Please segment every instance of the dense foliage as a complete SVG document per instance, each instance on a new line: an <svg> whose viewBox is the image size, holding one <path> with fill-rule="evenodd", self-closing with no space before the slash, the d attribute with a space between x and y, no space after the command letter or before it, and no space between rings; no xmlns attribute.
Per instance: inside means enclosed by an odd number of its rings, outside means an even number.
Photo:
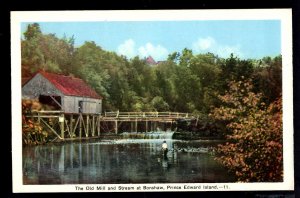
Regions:
<svg viewBox="0 0 300 198"><path fill-rule="evenodd" d="M217 119L226 121L227 125L231 132L227 137L229 141L224 145L220 145L218 149L218 155L217 159L235 173L239 181L249 182L262 182L283 181L283 158L282 135L282 98L280 97L269 105L265 104L262 99L262 94L252 92L253 86L251 81L234 81L230 83L229 91L219 97L224 104L220 107L213 110L212 116Z"/></svg>
<svg viewBox="0 0 300 198"><path fill-rule="evenodd" d="M47 142L48 133L38 121L33 119L33 118L26 117L27 113L28 115L32 109L36 109L37 110L41 107L39 103L35 101L31 100L23 100L22 103L22 113L23 111L22 120L22 136L23 144L28 145L33 145L42 144Z"/></svg>

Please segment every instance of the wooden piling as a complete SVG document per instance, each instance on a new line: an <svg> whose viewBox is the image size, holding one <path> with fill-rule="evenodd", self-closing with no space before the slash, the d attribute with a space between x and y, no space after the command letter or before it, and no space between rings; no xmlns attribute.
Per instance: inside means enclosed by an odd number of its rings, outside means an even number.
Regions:
<svg viewBox="0 0 300 198"><path fill-rule="evenodd" d="M115 134L118 134L118 120L116 118L115 123Z"/></svg>
<svg viewBox="0 0 300 198"><path fill-rule="evenodd" d="M74 135L73 126L73 122L74 122L73 118L73 114L71 114L70 119L70 131L71 137L72 139Z"/></svg>
<svg viewBox="0 0 300 198"><path fill-rule="evenodd" d="M61 131L61 138L64 139L64 114L61 114L59 118L60 127Z"/></svg>
<svg viewBox="0 0 300 198"><path fill-rule="evenodd" d="M99 137L100 135L101 129L101 125L100 116L97 116L97 131Z"/></svg>
<svg viewBox="0 0 300 198"><path fill-rule="evenodd" d="M135 132L137 132L138 128L138 120L136 118L135 123Z"/></svg>
<svg viewBox="0 0 300 198"><path fill-rule="evenodd" d="M76 122L74 127L73 129L73 133L76 137L75 131L76 132L77 127L80 120L80 115L79 115ZM75 120L74 119L74 121L75 121Z"/></svg>
<svg viewBox="0 0 300 198"><path fill-rule="evenodd" d="M66 128L67 133L68 131L69 137L71 137L71 134L70 129L68 124L68 120L66 119L64 119L64 121Z"/></svg>
<svg viewBox="0 0 300 198"><path fill-rule="evenodd" d="M41 118L40 120L46 125L44 126L47 126L59 139L63 139L63 138L59 136L57 132L45 121Z"/></svg>
<svg viewBox="0 0 300 198"><path fill-rule="evenodd" d="M87 138L89 134L89 115L85 115L87 116L86 121L87 122L86 127L86 131L85 134Z"/></svg>
<svg viewBox="0 0 300 198"><path fill-rule="evenodd" d="M95 117L93 114L92 119L92 136L95 136Z"/></svg>
<svg viewBox="0 0 300 198"><path fill-rule="evenodd" d="M79 117L79 136L81 140L82 134L82 114L80 114Z"/></svg>

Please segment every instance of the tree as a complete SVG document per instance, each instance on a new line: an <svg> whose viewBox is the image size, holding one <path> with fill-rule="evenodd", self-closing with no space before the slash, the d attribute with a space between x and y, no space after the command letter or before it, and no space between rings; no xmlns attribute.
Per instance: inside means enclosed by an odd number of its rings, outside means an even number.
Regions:
<svg viewBox="0 0 300 198"><path fill-rule="evenodd" d="M63 73L67 74L72 72L72 65L74 49L74 36L69 39L65 37L62 39L57 38L54 34L43 34L38 23L33 24L29 24L25 33L24 34L25 40L21 41L22 67L28 70L32 73L37 71L41 69L46 71L58 73Z"/></svg>
<svg viewBox="0 0 300 198"><path fill-rule="evenodd" d="M162 97L158 96L157 96L153 98L151 102L151 104L156 111L167 111L169 110L169 106L168 103L166 103Z"/></svg>
<svg viewBox="0 0 300 198"><path fill-rule="evenodd" d="M187 67L176 67L175 72L174 70L174 75L171 76L172 84L175 90L175 105L176 111L187 112L192 112L196 109L196 105L199 101L199 99L201 96L202 89L200 81L198 77Z"/></svg>
<svg viewBox="0 0 300 198"><path fill-rule="evenodd" d="M27 26L27 30L24 32L24 36L26 40L32 40L30 39L36 38L41 35L42 31L41 33L40 25L37 23L32 23L34 24L30 24Z"/></svg>
<svg viewBox="0 0 300 198"><path fill-rule="evenodd" d="M221 64L221 71L222 69L221 76L223 77L219 78L220 82L219 81L220 89L223 90L227 90L228 86L227 86L230 81L234 81L235 80L237 81L242 80L242 77L247 79L252 77L253 71L253 66L251 61L249 60L241 60L237 57L235 57L232 53L229 58L225 59Z"/></svg>
<svg viewBox="0 0 300 198"><path fill-rule="evenodd" d="M227 137L227 143L218 147L216 159L235 173L239 181L246 182L279 182L283 180L283 160L282 137L282 98L280 97L268 106L262 101L262 94L252 92L253 86L250 80L234 82L229 83L230 90L223 95L219 96L220 100L223 102L223 106L214 109L211 115L214 119L226 121L226 125L230 132Z"/></svg>
<svg viewBox="0 0 300 198"><path fill-rule="evenodd" d="M183 67L188 67L190 66L190 62L193 56L192 50L185 48L182 51L181 56L179 58L179 65ZM175 58L178 58L178 56L176 56L173 52L173 55L169 58L173 58L175 55Z"/></svg>
<svg viewBox="0 0 300 198"><path fill-rule="evenodd" d="M281 95L282 91L282 56L278 56L274 58L268 57L264 57L263 59L259 60L259 65L255 68L254 75L254 79L253 81L255 86L255 90L262 92L264 95L264 101L269 104L275 100Z"/></svg>
<svg viewBox="0 0 300 198"><path fill-rule="evenodd" d="M108 91L111 85L110 76L108 71L102 63L102 58L104 51L98 46L93 42L84 42L86 43L76 50L74 56L74 73L82 79L84 80L92 87L101 95L105 98L104 108L110 107L110 104L108 104L110 95L109 95Z"/></svg>
<svg viewBox="0 0 300 198"><path fill-rule="evenodd" d="M221 70L219 65L217 62L217 58L214 54L210 53L206 53L208 54L197 54L199 55L193 57L190 64L190 68L191 72L197 76L200 82L202 88L196 103L196 108L203 113L207 114L210 110L212 105L214 107L217 101L214 96L216 91L218 91L217 83L222 76L221 74Z"/></svg>
<svg viewBox="0 0 300 198"><path fill-rule="evenodd" d="M181 54L177 52L173 52L173 53L168 55L167 61L170 61L175 63L178 62L180 55Z"/></svg>

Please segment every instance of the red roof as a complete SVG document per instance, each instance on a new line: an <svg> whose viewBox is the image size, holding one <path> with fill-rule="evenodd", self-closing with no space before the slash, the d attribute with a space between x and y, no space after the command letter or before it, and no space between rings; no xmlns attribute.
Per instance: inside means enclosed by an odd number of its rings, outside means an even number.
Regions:
<svg viewBox="0 0 300 198"><path fill-rule="evenodd" d="M153 65L157 64L155 60L150 56L146 58L146 63L149 64Z"/></svg>
<svg viewBox="0 0 300 198"><path fill-rule="evenodd" d="M97 94L95 90L94 90L90 87L81 79L69 76L67 76L40 71L39 73L47 79L59 90L65 95L77 96L88 97L98 99L102 99L102 97Z"/></svg>

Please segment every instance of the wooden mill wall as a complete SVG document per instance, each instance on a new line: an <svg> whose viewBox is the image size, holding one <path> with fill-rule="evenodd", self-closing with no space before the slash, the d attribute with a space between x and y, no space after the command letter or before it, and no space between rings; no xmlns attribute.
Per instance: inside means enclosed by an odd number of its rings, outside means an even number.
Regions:
<svg viewBox="0 0 300 198"><path fill-rule="evenodd" d="M82 101L83 106L82 111L82 113L87 113L96 114L101 113L102 109L102 100L100 99L96 99L83 97L73 96L64 96L64 100L63 98L64 103L63 105L65 113L79 113L79 101Z"/></svg>
<svg viewBox="0 0 300 198"><path fill-rule="evenodd" d="M40 95L45 95L47 96L52 95L59 96L63 96L63 94L50 82L44 77L40 74L37 74L28 82L22 87L22 96L23 98L34 99L38 99Z"/></svg>

